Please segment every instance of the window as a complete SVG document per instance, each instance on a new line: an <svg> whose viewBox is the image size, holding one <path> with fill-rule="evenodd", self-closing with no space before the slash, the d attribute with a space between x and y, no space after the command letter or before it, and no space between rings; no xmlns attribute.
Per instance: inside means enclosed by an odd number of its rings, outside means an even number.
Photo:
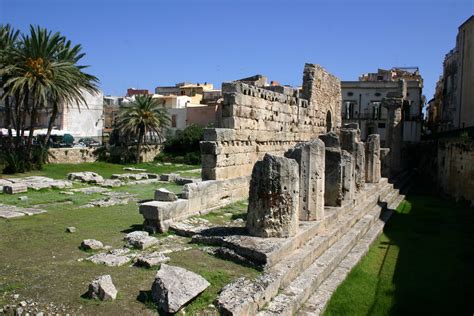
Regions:
<svg viewBox="0 0 474 316"><path fill-rule="evenodd" d="M376 97L380 97L381 95L381 93L377 92L374 94Z"/></svg>
<svg viewBox="0 0 474 316"><path fill-rule="evenodd" d="M348 92L347 95L349 96L353 96L353 92Z"/></svg>
<svg viewBox="0 0 474 316"><path fill-rule="evenodd" d="M344 103L343 114L343 118L346 119L353 119L354 117L354 111L355 105L353 102L347 101Z"/></svg>
<svg viewBox="0 0 474 316"><path fill-rule="evenodd" d="M372 119L380 119L381 117L381 104L380 102L376 102L372 101L371 103L372 107Z"/></svg>
<svg viewBox="0 0 474 316"><path fill-rule="evenodd" d="M177 117L176 116L178 115L172 115L171 120L171 127L175 128L177 127L177 123L176 121Z"/></svg>
<svg viewBox="0 0 474 316"><path fill-rule="evenodd" d="M386 126L386 124L384 123L378 123L378 128L380 129L384 129Z"/></svg>
<svg viewBox="0 0 474 316"><path fill-rule="evenodd" d="M185 95L185 91L183 90L181 90L181 95Z"/></svg>
<svg viewBox="0 0 474 316"><path fill-rule="evenodd" d="M377 76L377 80L379 81L383 81L384 77L383 79L383 76L379 76L381 75Z"/></svg>

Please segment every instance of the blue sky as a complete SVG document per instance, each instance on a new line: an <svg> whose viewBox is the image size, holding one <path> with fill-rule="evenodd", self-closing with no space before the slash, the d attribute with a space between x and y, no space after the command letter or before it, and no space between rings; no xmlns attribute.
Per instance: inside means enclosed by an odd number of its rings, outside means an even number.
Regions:
<svg viewBox="0 0 474 316"><path fill-rule="evenodd" d="M86 55L83 63L90 65L89 72L99 77L104 94L123 95L128 87L153 89L158 85L171 85L180 81L211 82L218 86L223 82L259 73L283 84L301 85L304 62L318 63L343 80L356 80L360 74L394 66L419 66L425 81L424 92L428 99L432 97L435 84L441 72L444 55L454 47L458 26L474 13L474 0L430 0L290 1L268 0L264 1L208 0L197 1L89 0L80 1L62 0L0 0L0 23L9 23L23 31L31 24L37 24L62 33L74 42L82 44Z"/></svg>

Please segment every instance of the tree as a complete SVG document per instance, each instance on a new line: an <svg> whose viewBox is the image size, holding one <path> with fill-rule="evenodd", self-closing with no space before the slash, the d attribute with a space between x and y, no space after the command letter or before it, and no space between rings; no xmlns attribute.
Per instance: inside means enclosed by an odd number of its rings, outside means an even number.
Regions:
<svg viewBox="0 0 474 316"><path fill-rule="evenodd" d="M170 119L167 114L166 110L160 102L147 95L136 95L135 99L120 109L117 119L117 126L122 134L128 134L136 138L137 144L136 161L140 162L141 147L145 138L145 136L150 135L156 136L161 142L163 139L163 128L169 125Z"/></svg>
<svg viewBox="0 0 474 316"><path fill-rule="evenodd" d="M82 71L85 67L76 63L85 55L81 51L81 45L74 45L58 32L54 33L38 26L30 26L30 31L28 35L23 34L18 39L18 32L13 32L8 25L0 27L0 67L0 82L3 93L2 98L7 105L7 124L12 122L16 130L16 139L13 154L27 160L26 166L32 159L32 146L37 117L42 110L52 110L46 114L49 115L48 131L43 143L44 147L48 142L54 122L61 107L66 103L74 103L87 105L82 94L84 90L92 93L97 91L97 78ZM23 137L27 128L29 132L27 142L23 145ZM10 45L8 38L12 39Z"/></svg>

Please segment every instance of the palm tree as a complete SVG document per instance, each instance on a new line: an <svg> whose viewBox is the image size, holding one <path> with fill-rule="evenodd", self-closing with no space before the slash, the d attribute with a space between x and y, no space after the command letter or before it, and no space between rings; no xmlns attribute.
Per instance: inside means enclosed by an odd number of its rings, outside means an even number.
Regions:
<svg viewBox="0 0 474 316"><path fill-rule="evenodd" d="M14 31L8 23L7 25L0 25L0 69L5 69L5 67L13 62L11 58L11 52L12 48L18 44L19 31ZM4 99L5 107L6 123L6 127L8 130L9 143L11 144L12 134L12 125L11 98L5 90L1 89L0 100ZM9 76L8 72L0 71L0 88L4 87L4 83L8 80Z"/></svg>
<svg viewBox="0 0 474 316"><path fill-rule="evenodd" d="M81 71L86 67L75 64L85 55L81 51L80 45L72 46L70 41L66 41L65 37L58 32L54 33L38 26L30 26L30 33L22 36L19 45L11 49L9 55L13 62L7 64L1 72L0 77L4 73L8 74L8 79L3 83L3 88L9 95L14 96L18 105L16 109L17 131L17 137L20 131L18 126L22 126L22 136L26 125L26 114L29 114L30 122L28 139L26 149L27 156L31 159L31 149L36 120L39 110L52 107L52 112L49 119L48 132L44 144L48 142L53 123L61 106L64 102L70 102L85 103L82 93L82 89L92 92L97 91L96 83L99 79Z"/></svg>
<svg viewBox="0 0 474 316"><path fill-rule="evenodd" d="M117 126L122 134L128 134L137 137L137 144L136 161L140 162L141 147L145 136L151 133L158 137L161 142L163 139L163 128L169 125L170 120L167 114L166 110L158 100L154 99L150 96L146 95L137 95L133 101L121 108L117 118Z"/></svg>

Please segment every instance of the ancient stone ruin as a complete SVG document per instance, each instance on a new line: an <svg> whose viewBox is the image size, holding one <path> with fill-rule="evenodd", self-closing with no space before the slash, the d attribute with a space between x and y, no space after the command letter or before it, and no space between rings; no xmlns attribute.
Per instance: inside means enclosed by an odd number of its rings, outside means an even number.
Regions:
<svg viewBox="0 0 474 316"><path fill-rule="evenodd" d="M192 238L192 242L211 245L218 248L214 253L232 260L256 266L264 272L255 280L239 279L223 287L216 304L223 315L263 315L307 313L320 314L333 291L365 253L370 245L381 232L387 219L403 197L383 175L390 173L394 162L388 153L398 148L380 149L380 135L370 135L365 145L360 138L360 131L357 124L341 126L340 109L341 96L339 80L317 65L305 64L302 88L298 89L284 86L268 86L261 75L223 84L222 126L205 130L204 140L201 144L202 164L202 181L184 185L183 191L175 197L164 191L157 192L155 200L141 204L139 211L145 217L144 226L147 231L163 232L171 228L178 234ZM191 226L180 222L192 216L199 215L246 198L249 200L245 226ZM402 188L407 179L404 175L393 178Z"/></svg>

